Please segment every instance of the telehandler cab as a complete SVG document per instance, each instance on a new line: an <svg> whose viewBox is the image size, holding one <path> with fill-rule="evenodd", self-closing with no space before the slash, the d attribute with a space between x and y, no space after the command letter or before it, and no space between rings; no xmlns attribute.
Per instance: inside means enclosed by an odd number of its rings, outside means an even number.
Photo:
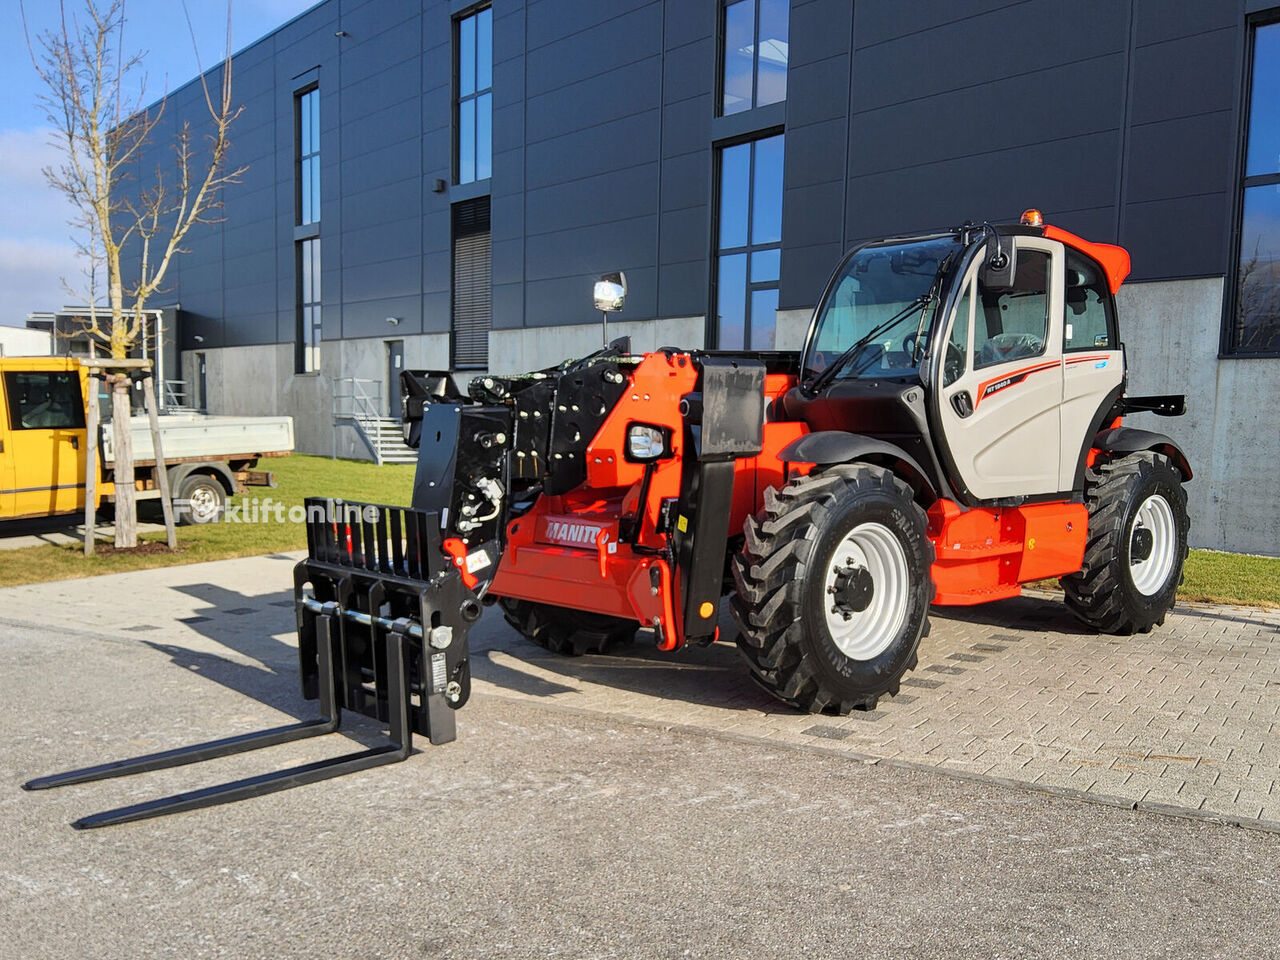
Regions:
<svg viewBox="0 0 1280 960"><path fill-rule="evenodd" d="M646 628L663 652L716 641L720 600L728 595L740 649L759 684L800 711L872 710L916 664L931 605L971 605L1018 595L1025 582L1061 577L1069 609L1093 629L1121 634L1150 631L1172 608L1187 549L1186 458L1170 437L1121 425L1127 412L1183 413L1182 396L1128 397L1114 295L1130 270L1128 253L1046 225L1030 210L1017 225L966 224L953 230L863 243L841 260L815 310L801 353L662 350L634 357L625 338L588 357L524 376L476 378L464 395L446 373L403 374L405 439L420 450L411 508L308 500L308 558L297 565L295 589L303 692L322 701L322 720L32 781L36 788L158 768L335 730L343 707L389 722L389 746L90 817L76 825L97 826L250 796L406 757L413 730L438 743L454 739L453 713L470 695L467 629L495 601L518 632L550 650L575 655L623 644Z"/></svg>

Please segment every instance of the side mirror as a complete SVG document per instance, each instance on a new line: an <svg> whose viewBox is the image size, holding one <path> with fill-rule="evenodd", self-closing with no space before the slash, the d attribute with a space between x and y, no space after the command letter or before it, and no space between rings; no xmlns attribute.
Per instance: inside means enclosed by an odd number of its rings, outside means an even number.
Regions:
<svg viewBox="0 0 1280 960"><path fill-rule="evenodd" d="M980 281L986 289L992 291L1006 291L1012 289L1015 281L1017 261L1016 250L1012 238L996 236L994 246L982 267Z"/></svg>
<svg viewBox="0 0 1280 960"><path fill-rule="evenodd" d="M620 272L603 274L594 284L594 300L595 308L604 313L621 311L627 292L627 287L624 273Z"/></svg>

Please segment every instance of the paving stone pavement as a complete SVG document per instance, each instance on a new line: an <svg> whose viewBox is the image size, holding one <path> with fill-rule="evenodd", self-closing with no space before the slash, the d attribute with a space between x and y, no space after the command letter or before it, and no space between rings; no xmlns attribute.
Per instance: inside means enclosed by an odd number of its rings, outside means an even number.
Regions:
<svg viewBox="0 0 1280 960"><path fill-rule="evenodd" d="M1280 831L1280 613L1218 606L1181 606L1154 633L1130 637L1099 636L1080 627L1055 597L1039 594L975 608L934 609L931 635L922 643L919 666L878 710L841 717L800 715L756 687L731 642L669 655L653 651L643 632L635 645L616 654L566 658L550 654L521 638L490 608L472 634L474 695L522 699L566 709L844 754L866 762L901 764L1157 812L1204 816ZM151 645L196 671L193 654L213 654L234 664L264 666L290 685L296 682L290 585L294 553L0 589L0 619L106 634ZM119 613L121 596L139 598L125 613ZM721 635L734 635L726 617Z"/></svg>

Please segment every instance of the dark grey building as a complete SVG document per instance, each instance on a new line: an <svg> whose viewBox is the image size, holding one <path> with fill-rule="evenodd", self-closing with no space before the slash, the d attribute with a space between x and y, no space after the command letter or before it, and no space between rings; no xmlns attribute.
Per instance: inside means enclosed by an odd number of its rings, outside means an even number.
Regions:
<svg viewBox="0 0 1280 960"><path fill-rule="evenodd" d="M293 414L301 450L361 455L361 434L334 426L334 412L394 413L391 384L398 366L515 372L591 351L601 335L589 292L598 273L625 270L630 296L609 327L637 345L795 347L836 259L858 239L1019 215L1033 205L1054 225L1131 250L1134 270L1119 299L1135 390L1189 393L1190 416L1173 425L1200 472L1192 489L1195 544L1272 553L1280 552L1280 497L1272 468L1280 452L1273 411L1280 402L1280 113L1280 8L1249 0L639 0L327 0L234 57L234 89L245 110L234 128L234 162L249 165L241 183L226 192L225 221L194 237L173 275L184 371L209 411ZM170 97L166 123L201 120L200 86L190 84ZM141 164L168 162L164 135Z"/></svg>

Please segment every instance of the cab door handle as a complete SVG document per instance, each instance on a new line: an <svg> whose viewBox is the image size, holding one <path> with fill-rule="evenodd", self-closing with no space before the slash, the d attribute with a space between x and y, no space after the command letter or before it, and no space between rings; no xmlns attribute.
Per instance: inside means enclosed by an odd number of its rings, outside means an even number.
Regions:
<svg viewBox="0 0 1280 960"><path fill-rule="evenodd" d="M78 436L73 435L70 439L70 442L73 449L78 450L80 446Z"/></svg>
<svg viewBox="0 0 1280 960"><path fill-rule="evenodd" d="M951 400L952 406L960 417L966 418L972 414L974 410L972 399L968 391L962 390L952 395Z"/></svg>

